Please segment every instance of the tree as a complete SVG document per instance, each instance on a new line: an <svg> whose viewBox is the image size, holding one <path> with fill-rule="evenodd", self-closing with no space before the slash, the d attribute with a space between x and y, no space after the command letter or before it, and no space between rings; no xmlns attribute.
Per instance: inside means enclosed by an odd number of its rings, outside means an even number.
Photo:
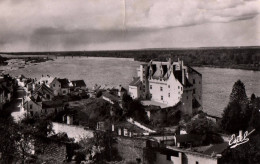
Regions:
<svg viewBox="0 0 260 164"><path fill-rule="evenodd" d="M194 120L191 120L191 121L187 123L186 128L187 132L190 134L202 135L206 137L204 139L203 142L205 144L216 143L220 143L223 141L219 135L217 135L218 129L216 124L211 120L210 120L203 116L199 117Z"/></svg>
<svg viewBox="0 0 260 164"><path fill-rule="evenodd" d="M246 104L248 103L248 99L246 93L244 83L242 81L238 80L238 81L234 83L231 94L230 95L230 102L237 102L241 104Z"/></svg>
<svg viewBox="0 0 260 164"><path fill-rule="evenodd" d="M141 100L135 100L131 101L128 105L126 113L127 118L128 117L132 117L134 120L139 121L144 123L148 123L149 122L148 117L145 111L145 109L141 102L139 101Z"/></svg>
<svg viewBox="0 0 260 164"><path fill-rule="evenodd" d="M78 150L77 153L78 162L82 161L83 159L92 160L92 162L97 163L104 163L104 161L110 161L121 160L121 158L119 157L117 149L112 145L115 143L115 139L113 137L111 133L107 132L100 131L96 131L95 133L94 131L94 137L89 139L90 138L83 138L79 143L81 149Z"/></svg>
<svg viewBox="0 0 260 164"><path fill-rule="evenodd" d="M252 113L251 116L249 123L249 127L253 128L257 131L260 131L260 111L259 113L260 107L260 97L256 97L258 98L254 98L251 102Z"/></svg>
<svg viewBox="0 0 260 164"><path fill-rule="evenodd" d="M246 130L248 127L248 123L251 115L250 110L248 105L246 106L241 106L239 102L230 102L226 108L225 108L222 116L221 125L220 125L224 131L231 133L236 133L240 130Z"/></svg>
<svg viewBox="0 0 260 164"><path fill-rule="evenodd" d="M11 163L12 163L12 161L16 159L16 155L18 152L18 150L16 144L16 137L18 136L17 125L14 123L12 118L10 117L12 116L5 117L4 115L4 118L1 112L0 117L0 150L1 156L0 163L6 164Z"/></svg>

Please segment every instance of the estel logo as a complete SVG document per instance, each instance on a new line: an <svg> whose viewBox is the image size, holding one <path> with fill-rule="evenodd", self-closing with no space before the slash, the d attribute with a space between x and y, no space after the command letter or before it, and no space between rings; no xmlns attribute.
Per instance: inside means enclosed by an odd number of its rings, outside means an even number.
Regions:
<svg viewBox="0 0 260 164"><path fill-rule="evenodd" d="M235 134L232 135L230 141L229 140L229 144L231 147L229 148L234 148L239 145L243 144L249 141L249 138L247 138L249 135L255 131L255 129L252 130L252 131L248 133L248 131L245 131L244 136L241 129L241 131L239 131L239 136L236 137Z"/></svg>

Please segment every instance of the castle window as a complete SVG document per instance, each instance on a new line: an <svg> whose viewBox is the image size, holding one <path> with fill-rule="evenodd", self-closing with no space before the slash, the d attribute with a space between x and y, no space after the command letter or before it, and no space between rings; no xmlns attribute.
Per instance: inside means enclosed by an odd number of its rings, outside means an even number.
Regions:
<svg viewBox="0 0 260 164"><path fill-rule="evenodd" d="M30 104L30 109L32 109L32 104Z"/></svg>
<svg viewBox="0 0 260 164"><path fill-rule="evenodd" d="M187 100L189 98L187 95Z"/></svg>
<svg viewBox="0 0 260 164"><path fill-rule="evenodd" d="M152 89L152 85L150 85L150 89Z"/></svg>
<svg viewBox="0 0 260 164"><path fill-rule="evenodd" d="M178 89L180 89L180 86L178 86Z"/></svg>
<svg viewBox="0 0 260 164"><path fill-rule="evenodd" d="M53 87L55 87L55 84L53 84Z"/></svg>
<svg viewBox="0 0 260 164"><path fill-rule="evenodd" d="M196 94L196 90L194 88L193 90L193 94Z"/></svg>
<svg viewBox="0 0 260 164"><path fill-rule="evenodd" d="M200 84L201 84L200 80L199 83Z"/></svg>
<svg viewBox="0 0 260 164"><path fill-rule="evenodd" d="M168 88L170 88L170 85L168 85Z"/></svg>
<svg viewBox="0 0 260 164"><path fill-rule="evenodd" d="M163 91L163 87L160 87L160 91Z"/></svg>
<svg viewBox="0 0 260 164"><path fill-rule="evenodd" d="M163 96L161 96L161 100L163 100Z"/></svg>
<svg viewBox="0 0 260 164"><path fill-rule="evenodd" d="M181 92L183 88L181 86Z"/></svg>
<svg viewBox="0 0 260 164"><path fill-rule="evenodd" d="M193 84L197 83L196 82L194 78L193 80Z"/></svg>
<svg viewBox="0 0 260 164"><path fill-rule="evenodd" d="M196 160L196 164L199 164L198 160L197 162Z"/></svg>
<svg viewBox="0 0 260 164"><path fill-rule="evenodd" d="M168 93L168 97L170 97L170 93Z"/></svg>

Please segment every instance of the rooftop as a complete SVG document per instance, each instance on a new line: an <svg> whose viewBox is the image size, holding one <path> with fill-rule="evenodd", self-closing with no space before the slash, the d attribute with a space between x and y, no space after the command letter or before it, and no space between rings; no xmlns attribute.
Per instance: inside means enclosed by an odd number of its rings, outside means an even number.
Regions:
<svg viewBox="0 0 260 164"><path fill-rule="evenodd" d="M43 101L42 104L42 108L49 108L62 107L63 105L63 101L61 100L57 100L55 101Z"/></svg>
<svg viewBox="0 0 260 164"><path fill-rule="evenodd" d="M141 83L140 77L134 77L133 80L129 85L130 86L139 86Z"/></svg>
<svg viewBox="0 0 260 164"><path fill-rule="evenodd" d="M58 79L58 80L61 84L61 88L69 88L69 80L65 78L63 79Z"/></svg>
<svg viewBox="0 0 260 164"><path fill-rule="evenodd" d="M158 106L162 108L165 108L170 107L166 104L154 101L148 100L144 100L142 101L141 101L144 106Z"/></svg>
<svg viewBox="0 0 260 164"><path fill-rule="evenodd" d="M72 81L71 81L74 87L86 87L86 85L84 81L85 80L74 80Z"/></svg>

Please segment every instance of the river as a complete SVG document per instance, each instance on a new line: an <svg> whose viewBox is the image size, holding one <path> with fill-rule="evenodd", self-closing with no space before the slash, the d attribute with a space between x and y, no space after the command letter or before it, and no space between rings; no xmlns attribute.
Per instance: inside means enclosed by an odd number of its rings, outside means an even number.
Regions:
<svg viewBox="0 0 260 164"><path fill-rule="evenodd" d="M115 86L120 84L126 87L131 81L133 76L137 75L136 69L139 67L140 63L132 59L114 58L76 57L59 57L53 61L49 61L35 65L36 64L25 65L25 68L14 67L16 63L22 62L20 58L17 62L12 61L13 65L5 66L0 68L11 75L18 75L22 74L27 77L38 78L42 75L49 75L63 78L67 78L71 80L82 79L85 81L88 87L92 87L96 84L106 84ZM200 67L195 67L195 69L201 73L203 77L203 109L209 114L217 116L221 116L222 111L228 103L233 84L239 79L245 84L248 97L253 93L260 97L260 72L234 69Z"/></svg>

